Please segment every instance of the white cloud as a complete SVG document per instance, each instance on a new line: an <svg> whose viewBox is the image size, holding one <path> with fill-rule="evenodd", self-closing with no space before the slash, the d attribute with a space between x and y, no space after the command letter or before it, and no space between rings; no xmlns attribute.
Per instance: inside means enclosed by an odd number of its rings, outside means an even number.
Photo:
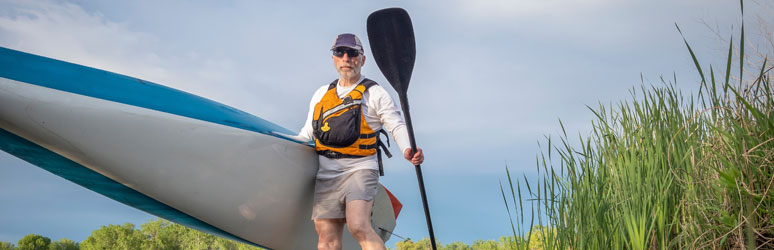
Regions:
<svg viewBox="0 0 774 250"><path fill-rule="evenodd" d="M137 70L137 66L115 58L139 58L149 65L159 64L160 58L154 53L142 50L142 48L151 47L158 41L153 36L129 30L123 24L108 21L99 13L87 13L79 6L68 3L55 3L47 1L14 1L9 4L12 14L5 16L0 16L0 30L2 34L0 42L4 45L14 49L101 68L112 71L125 72L130 68ZM143 66L145 75L164 75L164 69Z"/></svg>
<svg viewBox="0 0 774 250"><path fill-rule="evenodd" d="M593 12L612 5L616 5L616 1L608 0L500 0L478 1L470 1L460 0L451 5L456 6L461 13L468 18L494 21L515 19L522 20L549 18L563 20L581 18L583 13Z"/></svg>
<svg viewBox="0 0 774 250"><path fill-rule="evenodd" d="M48 1L13 1L5 4L9 13L0 16L0 45L9 48L127 75L154 82L231 104L240 102L233 100L250 100L247 96L234 97L240 91L225 91L221 86L234 85L246 82L247 74L238 72L238 64L229 58L208 53L200 53L170 41L160 39L157 35L132 29L130 23L112 21L99 12L90 12L76 4Z"/></svg>

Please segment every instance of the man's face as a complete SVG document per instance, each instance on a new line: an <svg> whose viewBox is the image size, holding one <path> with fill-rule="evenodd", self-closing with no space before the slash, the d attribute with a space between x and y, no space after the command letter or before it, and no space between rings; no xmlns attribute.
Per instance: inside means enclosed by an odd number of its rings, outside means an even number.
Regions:
<svg viewBox="0 0 774 250"><path fill-rule="evenodd" d="M360 76L361 68L365 60L365 56L357 50L345 47L339 47L334 50L334 55L332 56L336 69L342 78L348 79Z"/></svg>

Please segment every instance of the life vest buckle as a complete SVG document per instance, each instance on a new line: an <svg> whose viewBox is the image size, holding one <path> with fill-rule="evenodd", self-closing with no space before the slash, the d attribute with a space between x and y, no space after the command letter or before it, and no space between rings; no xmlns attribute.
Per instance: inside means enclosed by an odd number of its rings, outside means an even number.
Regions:
<svg viewBox="0 0 774 250"><path fill-rule="evenodd" d="M352 103L353 101L352 97L351 96L347 96L343 99L342 100L342 105L347 105Z"/></svg>

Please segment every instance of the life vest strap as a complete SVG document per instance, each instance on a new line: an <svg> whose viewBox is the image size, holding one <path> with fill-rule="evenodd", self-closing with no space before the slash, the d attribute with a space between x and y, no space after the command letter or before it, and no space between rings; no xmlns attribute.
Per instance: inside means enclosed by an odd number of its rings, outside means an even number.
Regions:
<svg viewBox="0 0 774 250"><path fill-rule="evenodd" d="M360 137L362 139L366 139L375 137L380 134L378 133L380 132L373 132L375 133L365 134L361 134Z"/></svg>
<svg viewBox="0 0 774 250"><path fill-rule="evenodd" d="M385 131L383 130L379 130L379 132L375 133L376 135L377 133L377 146L376 148L378 161L379 169L380 176L384 176L383 162L382 159L382 148L389 159L390 157L391 159L392 155L388 150L389 142L389 137ZM381 141L381 137L378 136L378 133L385 135L385 138L387 138L387 146Z"/></svg>
<svg viewBox="0 0 774 250"><path fill-rule="evenodd" d="M377 157L378 161L379 173L380 176L384 176L384 172L382 160L382 156L380 147L377 147L376 152L377 150Z"/></svg>
<svg viewBox="0 0 774 250"><path fill-rule="evenodd" d="M377 142L379 147L377 147L377 152L379 149L379 148L383 149L385 154L386 154L389 159L390 157L391 159L392 155L387 148L388 148L388 146L384 146L386 145L380 140Z"/></svg>
<svg viewBox="0 0 774 250"><path fill-rule="evenodd" d="M367 89L371 87L372 86L377 85L377 83L372 80L366 78L359 84L361 84ZM329 85L328 90L334 89L337 86L339 79L334 79Z"/></svg>
<svg viewBox="0 0 774 250"><path fill-rule="evenodd" d="M339 79L336 79L332 81L329 85L328 90L334 89L337 85Z"/></svg>
<svg viewBox="0 0 774 250"><path fill-rule="evenodd" d="M371 149L375 148L378 162L380 176L384 176L383 162L382 157L382 150L389 159L393 156L388 149L389 145L389 137L384 130L378 130L380 131L371 134L361 135L361 138L365 138L362 136L370 136L366 138L377 137L377 141L375 144L365 145L359 145L359 149ZM330 159L355 158L361 158L366 156L359 155L355 155L345 154L329 150L324 150L322 151L317 151L318 154ZM382 142L381 137L378 136L380 133L384 135L387 140L387 145Z"/></svg>
<svg viewBox="0 0 774 250"><path fill-rule="evenodd" d="M390 145L390 142L388 134L383 130L379 130L378 133L380 133L384 135L387 140L387 147L391 146ZM386 150L389 158L391 158L392 157L390 153L387 150L385 146L385 152ZM380 142L381 142L381 138L378 138L377 141ZM381 145L384 146L384 144Z"/></svg>
<svg viewBox="0 0 774 250"><path fill-rule="evenodd" d="M327 157L325 158L333 159L352 158L361 158L366 156L359 155L355 155L345 154L329 150L324 150L322 151L317 151L318 154Z"/></svg>

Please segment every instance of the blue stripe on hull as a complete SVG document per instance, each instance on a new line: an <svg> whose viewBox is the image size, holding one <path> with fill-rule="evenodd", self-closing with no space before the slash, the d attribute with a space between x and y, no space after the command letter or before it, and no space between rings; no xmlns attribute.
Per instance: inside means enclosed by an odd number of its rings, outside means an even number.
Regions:
<svg viewBox="0 0 774 250"><path fill-rule="evenodd" d="M102 175L88 168L3 129L0 129L0 149L41 168L91 190L117 201L165 219L205 232L259 247L264 247L248 241L229 233L223 231L160 202Z"/></svg>
<svg viewBox="0 0 774 250"><path fill-rule="evenodd" d="M281 137L271 132L277 132L290 135L294 133L289 130L255 116L220 103L195 95L150 82L106 71L0 47L0 77L82 95L159 111L271 135Z"/></svg>

